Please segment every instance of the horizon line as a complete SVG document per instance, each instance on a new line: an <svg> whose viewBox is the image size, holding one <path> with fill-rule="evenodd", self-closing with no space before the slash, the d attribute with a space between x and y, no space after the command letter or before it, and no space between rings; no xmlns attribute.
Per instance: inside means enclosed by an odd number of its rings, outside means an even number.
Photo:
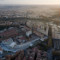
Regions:
<svg viewBox="0 0 60 60"><path fill-rule="evenodd" d="M32 6L37 5L59 5L60 7L60 4L0 4L0 6L7 6L5 5L9 6L13 6L18 5L16 6L23 5L34 5Z"/></svg>

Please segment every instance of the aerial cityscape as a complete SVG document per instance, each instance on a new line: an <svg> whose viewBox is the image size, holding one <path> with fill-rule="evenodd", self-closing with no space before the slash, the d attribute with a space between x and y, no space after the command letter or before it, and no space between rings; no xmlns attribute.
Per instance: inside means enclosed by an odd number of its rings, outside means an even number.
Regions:
<svg viewBox="0 0 60 60"><path fill-rule="evenodd" d="M33 1L28 0L24 1L25 0L20 1L15 0L11 1L13 0L3 0L3 1L1 0L0 3L0 60L60 60L60 3L59 5L60 0L59 1L57 0L52 0L54 1L50 0L49 1L47 0L31 0Z"/></svg>

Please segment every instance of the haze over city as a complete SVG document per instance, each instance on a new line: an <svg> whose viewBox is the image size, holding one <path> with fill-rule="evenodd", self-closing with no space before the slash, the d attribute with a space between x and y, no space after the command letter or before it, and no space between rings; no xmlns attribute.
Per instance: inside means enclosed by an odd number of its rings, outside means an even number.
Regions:
<svg viewBox="0 0 60 60"><path fill-rule="evenodd" d="M55 5L55 4L59 5L60 4L60 0L0 0L0 4L25 4L23 5L27 4L25 5L32 5L30 4L35 5L46 4L50 4Z"/></svg>

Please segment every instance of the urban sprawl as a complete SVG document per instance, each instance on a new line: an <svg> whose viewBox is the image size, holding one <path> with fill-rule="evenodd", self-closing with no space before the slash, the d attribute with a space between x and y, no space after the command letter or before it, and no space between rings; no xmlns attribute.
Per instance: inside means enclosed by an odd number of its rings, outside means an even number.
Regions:
<svg viewBox="0 0 60 60"><path fill-rule="evenodd" d="M0 26L2 26L7 27L1 30L0 31L0 60L59 60L60 59L59 55L60 57L60 26L57 25L52 23L53 22L47 23L46 23L35 21L32 20L31 22L31 20L25 21L22 20L17 22L7 21L2 21L0 22Z"/></svg>

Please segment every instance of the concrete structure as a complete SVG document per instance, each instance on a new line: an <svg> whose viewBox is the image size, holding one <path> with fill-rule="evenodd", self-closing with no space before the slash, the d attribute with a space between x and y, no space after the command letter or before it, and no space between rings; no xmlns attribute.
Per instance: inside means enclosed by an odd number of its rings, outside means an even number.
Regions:
<svg viewBox="0 0 60 60"><path fill-rule="evenodd" d="M27 31L26 34L27 38L28 37L32 34L32 31Z"/></svg>

